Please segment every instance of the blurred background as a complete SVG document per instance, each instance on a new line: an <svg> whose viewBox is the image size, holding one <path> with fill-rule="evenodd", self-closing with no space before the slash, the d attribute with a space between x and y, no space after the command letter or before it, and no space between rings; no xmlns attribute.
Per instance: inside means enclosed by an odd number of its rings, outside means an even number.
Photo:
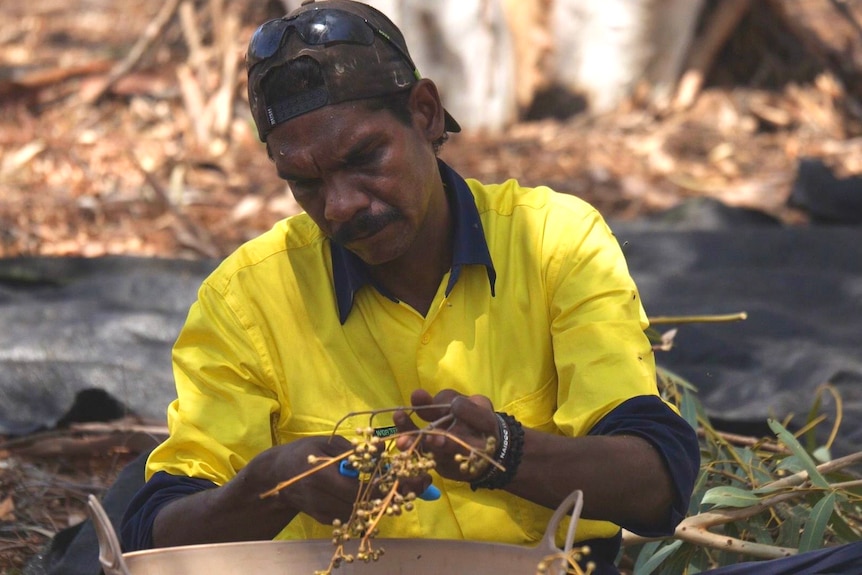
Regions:
<svg viewBox="0 0 862 575"><path fill-rule="evenodd" d="M628 245L633 269L653 314L754 311L744 327L687 331L688 357L678 356L716 387L708 399L755 422L811 404L818 384L844 382L845 409L855 406L857 427L847 450L862 448L862 401L857 319L862 311L859 228L862 216L862 0L377 0L372 2L400 24L421 74L438 82L446 106L465 129L447 142L440 155L464 175L492 183L510 178L580 196L598 207ZM17 574L55 535L81 523L86 493L103 493L122 467L161 436L164 404L171 392L168 352L200 280L219 259L297 209L288 188L275 176L248 113L243 57L248 40L256 26L293 8L299 0L2 0L0 32L0 573ZM637 236L640 224L720 234L700 236ZM801 231L817 227L841 231L784 236L776 245L774 229ZM68 426L117 418L121 423L109 428Z"/></svg>
<svg viewBox="0 0 862 575"><path fill-rule="evenodd" d="M817 158L835 178L862 171L860 87L862 44L859 3L833 0L439 0L379 0L375 3L401 24L422 74L439 82L446 105L466 129L445 145L442 156L466 175L493 182L514 176L529 185L544 184L591 201L609 218L629 219L665 210L693 197L712 197L728 205L759 209L789 224L805 223L810 213L787 205L802 158ZM282 15L294 1L154 0L5 0L0 31L0 256L130 254L189 258L218 257L297 209L284 185L278 181L255 137L247 109L243 57L247 40L258 23Z"/></svg>

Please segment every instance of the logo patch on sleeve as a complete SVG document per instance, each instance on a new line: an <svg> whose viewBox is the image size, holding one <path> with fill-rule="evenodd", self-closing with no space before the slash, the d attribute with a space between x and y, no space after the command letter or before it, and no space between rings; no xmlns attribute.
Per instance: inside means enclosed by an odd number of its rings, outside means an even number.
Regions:
<svg viewBox="0 0 862 575"><path fill-rule="evenodd" d="M393 426L382 427L374 428L374 435L379 438L384 438L389 437L393 435L397 432L397 427L393 425Z"/></svg>

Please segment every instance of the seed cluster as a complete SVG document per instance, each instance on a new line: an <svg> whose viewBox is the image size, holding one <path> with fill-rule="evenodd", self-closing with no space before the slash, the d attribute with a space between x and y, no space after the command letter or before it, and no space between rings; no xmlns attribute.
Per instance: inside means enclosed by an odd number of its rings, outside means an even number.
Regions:
<svg viewBox="0 0 862 575"><path fill-rule="evenodd" d="M483 451L470 450L466 455L458 453L454 457L455 461L459 463L459 469L463 474L471 476L476 476L488 469L489 465L489 457L494 455L496 451L496 438L490 435L486 440L486 444Z"/></svg>
<svg viewBox="0 0 862 575"><path fill-rule="evenodd" d="M351 439L352 449L345 459L358 472L359 486L352 513L345 524L338 520L333 521L333 544L336 549L329 566L326 570L316 572L315 575L326 575L344 563L377 561L384 552L383 547L374 547L370 541L379 533L379 522L385 517L394 517L413 510L416 493L410 492L405 494L399 493L399 484L405 479L421 476L431 471L436 465L432 454L424 452L418 448L421 438L419 434L408 449L401 451L391 448L394 436L390 436L387 441L375 435L372 426L356 429L357 436ZM346 551L345 544L354 538L360 541L355 555ZM318 457L311 464L317 463Z"/></svg>
<svg viewBox="0 0 862 575"><path fill-rule="evenodd" d="M567 568L566 573L570 575L592 575L595 571L597 567L595 563L590 561L585 563L585 568L580 567L583 561L590 552L590 548L586 546L576 548L572 549L568 555L561 554L545 557L537 566L536 575L546 575L549 571L552 565L557 561L565 561Z"/></svg>
<svg viewBox="0 0 862 575"><path fill-rule="evenodd" d="M473 477L492 465L501 469L501 465L492 459L497 447L494 436L488 438L483 449L476 449L455 435L437 427L439 423L454 420L450 414L423 429L389 435L384 439L375 435L372 425L356 429L356 436L351 439L351 450L333 457L308 456L308 462L312 468L276 485L273 489L261 494L264 498L274 495L298 481L332 465L337 465L344 461L358 472L358 489L352 512L346 522L333 520L332 542L336 549L326 569L315 571L313 575L331 575L332 571L345 563L378 561L385 549L371 545L379 531L379 522L386 517L395 517L414 509L417 496L414 492L401 493L399 488L404 480L426 475L437 466L432 453L425 452L420 448L423 439L429 435L442 435L464 448L465 454L454 456L462 472ZM369 412L372 418L381 411L405 410L410 408L391 408L393 409L351 413L344 418ZM395 447L396 440L406 436L411 438L409 445L400 449ZM344 546L351 540L358 540L358 547L355 553L349 553ZM446 406L435 405L427 407L441 408Z"/></svg>

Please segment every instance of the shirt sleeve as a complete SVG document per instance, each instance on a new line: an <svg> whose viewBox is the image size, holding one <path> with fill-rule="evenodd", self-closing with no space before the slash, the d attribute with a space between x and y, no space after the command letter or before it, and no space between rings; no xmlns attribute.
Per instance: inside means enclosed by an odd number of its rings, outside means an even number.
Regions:
<svg viewBox="0 0 862 575"><path fill-rule="evenodd" d="M226 483L255 456L274 444L272 422L282 408L272 384L271 362L258 327L248 318L240 305L231 305L235 293L217 289L204 283L173 348L172 358L177 397L169 406L167 416L170 437L155 449L148 459L147 478L161 470L173 475L207 479L219 485Z"/></svg>
<svg viewBox="0 0 862 575"><path fill-rule="evenodd" d="M670 535L687 514L691 496L700 466L700 455L699 444L695 430L657 396L642 396L627 400L604 417L590 430L590 435L632 435L640 437L649 442L660 454L670 475L674 488L674 500L671 512L664 526L650 527L633 524L621 526L644 537L658 537Z"/></svg>
<svg viewBox="0 0 862 575"><path fill-rule="evenodd" d="M163 472L158 472L136 493L126 510L122 519L120 529L121 545L124 552L129 552L153 548L152 535L153 523L160 509L172 501L217 486L212 482L207 480L176 476Z"/></svg>
<svg viewBox="0 0 862 575"><path fill-rule="evenodd" d="M549 307L555 364L559 383L557 408L553 418L557 428L565 435L576 437L586 435L599 420L623 402L633 397L658 394L653 349L644 331L648 325L648 320L619 244L598 212L590 208L574 216L558 209L548 223L546 235L557 240L546 249L553 253L546 273L550 300Z"/></svg>
<svg viewBox="0 0 862 575"><path fill-rule="evenodd" d="M558 241L549 272L552 287L550 308L555 361L559 380L557 412L553 415L557 427L563 434L575 437L587 435L637 435L651 443L662 456L674 484L674 503L666 523L660 526L622 525L627 529L645 536L669 535L687 513L690 498L699 469L700 453L695 430L659 394L653 348L644 332L649 323L635 283L630 274L621 247L602 217L594 210L588 210L580 220L568 223L568 231L565 223L552 223Z"/></svg>

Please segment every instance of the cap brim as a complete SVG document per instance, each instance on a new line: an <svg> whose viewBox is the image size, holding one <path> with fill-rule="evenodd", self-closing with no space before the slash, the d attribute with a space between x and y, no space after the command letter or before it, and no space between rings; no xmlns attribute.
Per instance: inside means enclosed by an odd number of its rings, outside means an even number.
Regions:
<svg viewBox="0 0 862 575"><path fill-rule="evenodd" d="M454 119L448 111L444 109L445 129L447 132L451 132L455 133L461 131L461 127L458 122Z"/></svg>

